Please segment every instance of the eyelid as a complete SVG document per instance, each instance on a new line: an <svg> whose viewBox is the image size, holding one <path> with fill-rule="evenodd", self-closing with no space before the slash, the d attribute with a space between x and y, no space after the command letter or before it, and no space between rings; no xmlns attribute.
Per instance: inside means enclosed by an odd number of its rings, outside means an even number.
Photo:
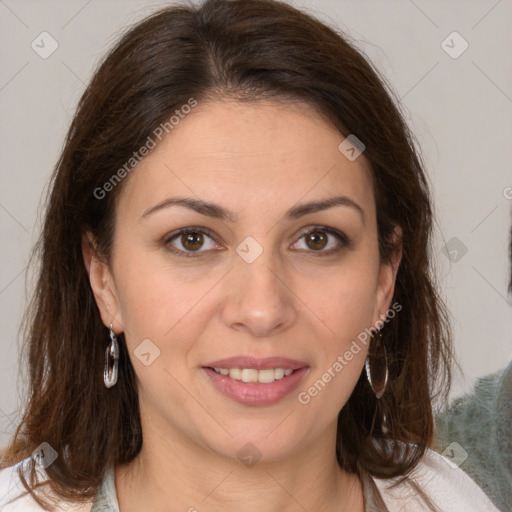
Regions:
<svg viewBox="0 0 512 512"><path fill-rule="evenodd" d="M167 243L178 236L184 233L191 232L197 232L205 234L209 236L214 240L216 236L212 230L208 228L199 226L188 226L190 227L182 228L178 229L170 233L166 234L163 238L164 243Z"/></svg>

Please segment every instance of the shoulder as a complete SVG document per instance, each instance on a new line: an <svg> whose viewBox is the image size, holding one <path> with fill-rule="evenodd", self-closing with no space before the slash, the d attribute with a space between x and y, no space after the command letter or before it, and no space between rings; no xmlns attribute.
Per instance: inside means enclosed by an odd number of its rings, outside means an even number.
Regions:
<svg viewBox="0 0 512 512"><path fill-rule="evenodd" d="M392 487L400 479L374 479L386 505L390 512L405 510L409 512L425 512L431 510L420 497L418 489L422 491L431 502L437 507L440 512L459 512L463 510L467 512L500 512L467 474L446 458L434 451L429 449L407 480Z"/></svg>
<svg viewBox="0 0 512 512"><path fill-rule="evenodd" d="M28 463L30 459L26 459L13 466L0 470L0 512L40 512L45 510L27 492L19 476L20 469L28 479ZM90 504L63 504L54 510L54 512L91 512L92 503ZM40 471L40 474L44 476L44 471Z"/></svg>

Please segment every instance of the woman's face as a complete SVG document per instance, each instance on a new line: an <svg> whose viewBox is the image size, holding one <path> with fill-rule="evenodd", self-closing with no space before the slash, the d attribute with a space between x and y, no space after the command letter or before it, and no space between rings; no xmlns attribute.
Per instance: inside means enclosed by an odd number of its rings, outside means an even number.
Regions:
<svg viewBox="0 0 512 512"><path fill-rule="evenodd" d="M115 332L124 332L137 379L143 427L169 439L194 445L228 457L252 455L270 460L285 457L321 438L335 440L337 417L360 377L368 347L359 341L359 352L352 342L387 312L393 294L396 265L379 265L376 214L369 164L363 155L351 161L338 148L344 137L305 105L218 101L200 104L176 125L160 146L133 170L118 201L113 252L110 269L94 258L90 267L91 281L105 324L113 323ZM334 201L330 207L321 204L328 199Z"/></svg>

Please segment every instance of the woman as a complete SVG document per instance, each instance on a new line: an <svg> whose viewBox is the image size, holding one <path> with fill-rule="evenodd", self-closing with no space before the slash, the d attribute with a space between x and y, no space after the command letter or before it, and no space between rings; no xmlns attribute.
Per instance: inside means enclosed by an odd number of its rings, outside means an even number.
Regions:
<svg viewBox="0 0 512 512"><path fill-rule="evenodd" d="M375 71L336 31L286 4L268 0L210 0L198 7L169 7L146 19L126 33L98 69L81 100L55 173L40 244L41 266L28 332L31 395L23 419L5 456L0 479L3 510L108 510L126 512L145 510L347 510L496 510L471 480L428 448L433 439L432 399L449 385L451 348L445 310L432 283L428 253L432 223L430 198L425 174L404 121Z"/></svg>

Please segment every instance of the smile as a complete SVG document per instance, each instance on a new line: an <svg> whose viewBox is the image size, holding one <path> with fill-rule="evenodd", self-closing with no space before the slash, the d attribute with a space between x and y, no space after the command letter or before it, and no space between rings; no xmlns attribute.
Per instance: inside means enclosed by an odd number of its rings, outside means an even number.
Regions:
<svg viewBox="0 0 512 512"><path fill-rule="evenodd" d="M221 395L244 405L257 406L266 406L274 404L286 398L297 388L304 377L310 371L307 363L286 358L272 357L261 359L251 357L239 356L212 362L202 368L215 388Z"/></svg>

